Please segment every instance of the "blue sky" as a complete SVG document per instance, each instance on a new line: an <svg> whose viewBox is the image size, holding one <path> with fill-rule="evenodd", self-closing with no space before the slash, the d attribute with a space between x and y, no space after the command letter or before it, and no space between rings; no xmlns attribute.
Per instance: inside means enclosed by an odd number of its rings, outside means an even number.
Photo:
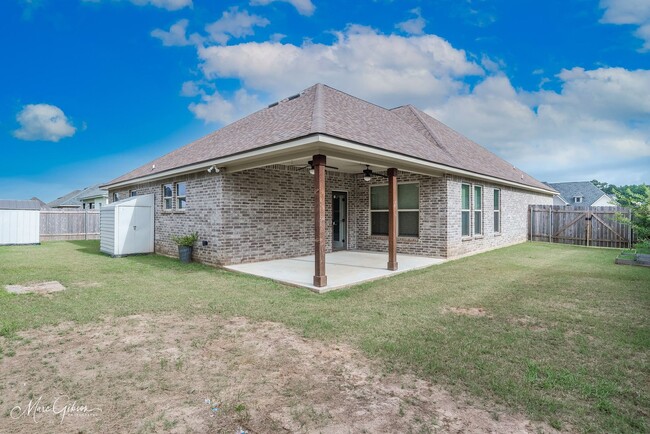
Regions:
<svg viewBox="0 0 650 434"><path fill-rule="evenodd" d="M4 24L0 29L2 67L0 71L0 179L4 198L28 198L36 195L47 202L69 191L111 179L279 99L321 82L389 108L411 102L539 179L547 181L598 180L616 183L650 183L650 3L646 0L503 1L457 0L423 1L252 0L244 1L163 0L4 0L0 6Z"/></svg>

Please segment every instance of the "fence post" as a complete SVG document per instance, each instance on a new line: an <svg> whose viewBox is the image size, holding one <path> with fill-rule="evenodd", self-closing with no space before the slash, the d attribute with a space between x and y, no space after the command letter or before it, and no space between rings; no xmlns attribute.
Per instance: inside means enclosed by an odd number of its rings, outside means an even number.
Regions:
<svg viewBox="0 0 650 434"><path fill-rule="evenodd" d="M84 240L87 240L88 231L87 222L88 219L87 218L88 213L87 210L84 210Z"/></svg>
<svg viewBox="0 0 650 434"><path fill-rule="evenodd" d="M552 231L553 233L552 226L552 205L550 205L549 208L548 229L549 231L549 243L552 243Z"/></svg>
<svg viewBox="0 0 650 434"><path fill-rule="evenodd" d="M587 223L585 226L585 230L587 233L587 237L586 244L587 242L587 247L589 247L589 240L591 236L591 211L587 211L586 215L585 216L585 220Z"/></svg>

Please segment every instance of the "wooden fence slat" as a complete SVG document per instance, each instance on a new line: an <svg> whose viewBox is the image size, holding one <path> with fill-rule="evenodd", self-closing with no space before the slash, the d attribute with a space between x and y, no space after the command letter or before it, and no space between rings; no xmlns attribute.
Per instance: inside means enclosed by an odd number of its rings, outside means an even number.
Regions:
<svg viewBox="0 0 650 434"><path fill-rule="evenodd" d="M40 241L67 240L99 239L99 210L42 210L40 213Z"/></svg>
<svg viewBox="0 0 650 434"><path fill-rule="evenodd" d="M628 208L616 207L571 207L552 205L530 205L529 210L528 239L532 241L541 241L590 246L623 248L632 246L634 239L634 234L629 225L623 223L615 219L617 213L625 215L629 218L631 212Z"/></svg>

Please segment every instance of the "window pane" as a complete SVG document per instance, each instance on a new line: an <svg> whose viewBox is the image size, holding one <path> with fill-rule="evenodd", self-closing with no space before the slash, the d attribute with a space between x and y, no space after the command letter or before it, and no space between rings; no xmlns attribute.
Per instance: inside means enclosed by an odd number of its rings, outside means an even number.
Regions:
<svg viewBox="0 0 650 434"><path fill-rule="evenodd" d="M186 200L183 196L182 198L178 198L178 209L185 209L186 207Z"/></svg>
<svg viewBox="0 0 650 434"><path fill-rule="evenodd" d="M399 236L419 236L419 212L415 211L411 211L405 212L403 211L398 213L399 214L398 225L399 226L398 231Z"/></svg>
<svg viewBox="0 0 650 434"><path fill-rule="evenodd" d="M499 210L500 208L500 190L494 190L494 210Z"/></svg>
<svg viewBox="0 0 650 434"><path fill-rule="evenodd" d="M371 212L371 235L388 235L388 212Z"/></svg>
<svg viewBox="0 0 650 434"><path fill-rule="evenodd" d="M482 213L479 211L475 211L474 216L474 233L477 234L481 234L482 232L482 220L481 222Z"/></svg>
<svg viewBox="0 0 650 434"><path fill-rule="evenodd" d="M464 183L461 187L461 199L462 197L461 204L462 209L469 209L470 207L470 186L465 184Z"/></svg>
<svg viewBox="0 0 650 434"><path fill-rule="evenodd" d="M184 182L180 182L176 184L176 192L177 196L186 196L186 183Z"/></svg>
<svg viewBox="0 0 650 434"><path fill-rule="evenodd" d="M168 198L164 200L165 209L172 209L172 199L170 198Z"/></svg>
<svg viewBox="0 0 650 434"><path fill-rule="evenodd" d="M372 186L371 189L371 210L388 210L388 186Z"/></svg>
<svg viewBox="0 0 650 434"><path fill-rule="evenodd" d="M172 197L172 185L170 184L165 184L163 187L164 198L165 197Z"/></svg>
<svg viewBox="0 0 650 434"><path fill-rule="evenodd" d="M403 184L398 186L398 209L419 209L419 184Z"/></svg>
<svg viewBox="0 0 650 434"><path fill-rule="evenodd" d="M494 232L500 232L500 213L497 211L495 211L494 214Z"/></svg>
<svg viewBox="0 0 650 434"><path fill-rule="evenodd" d="M469 211L462 211L462 236L469 236L470 234L470 215Z"/></svg>
<svg viewBox="0 0 650 434"><path fill-rule="evenodd" d="M478 210L482 209L482 188L479 186L475 186L474 189L474 209Z"/></svg>

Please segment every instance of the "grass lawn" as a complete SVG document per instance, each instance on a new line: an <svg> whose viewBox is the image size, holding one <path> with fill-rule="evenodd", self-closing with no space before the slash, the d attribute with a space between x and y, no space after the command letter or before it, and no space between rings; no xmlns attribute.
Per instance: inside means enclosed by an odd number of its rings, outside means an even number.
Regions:
<svg viewBox="0 0 650 434"><path fill-rule="evenodd" d="M533 243L506 248L343 290L318 295L258 278L240 275L197 264L181 265L176 260L154 255L111 259L99 253L98 241L49 242L39 246L0 247L0 285L57 280L69 289L49 297L34 295L12 295L0 290L0 336L4 337L0 358L12 357L18 331L69 321L84 323L96 322L105 317L173 312L186 318L198 315L243 316L252 320L280 322L307 337L350 344L383 363L388 370L412 373L442 385L454 393L465 393L483 402L506 406L559 429L582 432L645 432L649 431L650 394L648 360L650 345L650 268L623 266L612 263L619 251Z"/></svg>

